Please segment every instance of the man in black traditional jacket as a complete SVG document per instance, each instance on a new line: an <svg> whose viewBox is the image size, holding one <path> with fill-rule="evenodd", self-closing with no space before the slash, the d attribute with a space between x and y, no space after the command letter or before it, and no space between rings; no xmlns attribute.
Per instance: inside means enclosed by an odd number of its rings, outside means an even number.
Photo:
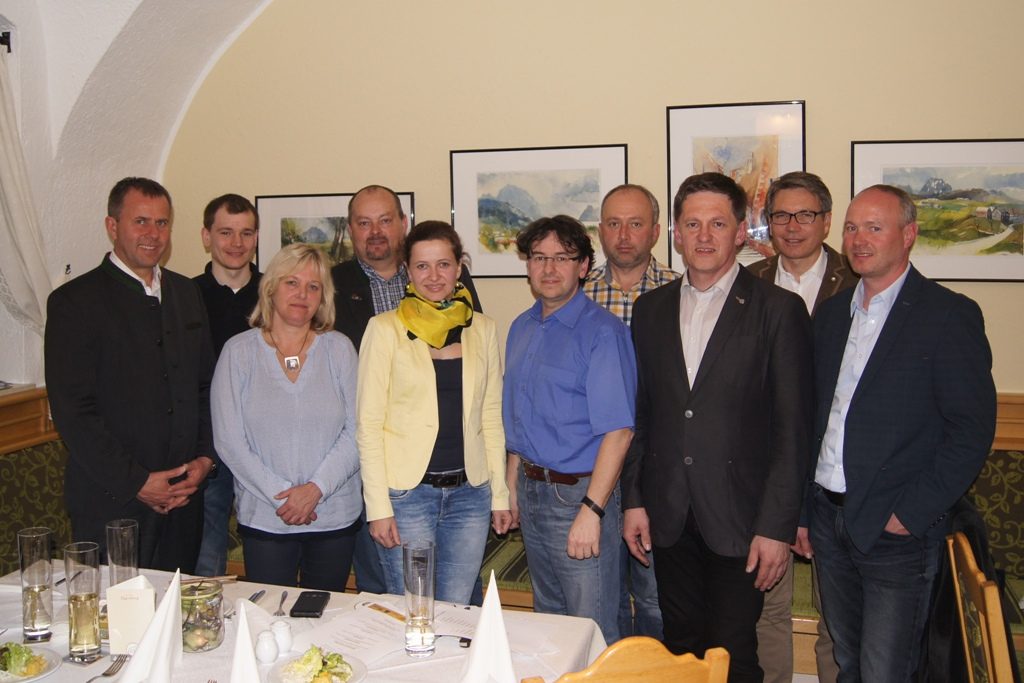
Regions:
<svg viewBox="0 0 1024 683"><path fill-rule="evenodd" d="M202 483L216 463L210 422L209 387L213 369L213 355L207 318L198 287L187 278L159 267L169 245L172 216L170 195L160 184L146 178L124 178L111 190L105 225L114 247L97 268L63 285L49 296L45 343L46 379L54 422L70 452L65 475L65 498L75 540L97 541L105 549L104 525L111 519L132 518L139 521L140 566L192 573L200 545L203 516Z"/></svg>

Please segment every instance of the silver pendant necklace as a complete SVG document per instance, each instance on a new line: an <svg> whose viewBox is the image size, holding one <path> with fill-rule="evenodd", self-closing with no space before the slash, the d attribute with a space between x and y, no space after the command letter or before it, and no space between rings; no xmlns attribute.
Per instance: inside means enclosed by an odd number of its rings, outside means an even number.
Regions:
<svg viewBox="0 0 1024 683"><path fill-rule="evenodd" d="M282 356L286 372L294 372L299 370L301 366L300 355L309 339L310 329L307 332L297 354L293 355L287 356L280 350L272 331L267 331L270 337L276 351Z"/></svg>

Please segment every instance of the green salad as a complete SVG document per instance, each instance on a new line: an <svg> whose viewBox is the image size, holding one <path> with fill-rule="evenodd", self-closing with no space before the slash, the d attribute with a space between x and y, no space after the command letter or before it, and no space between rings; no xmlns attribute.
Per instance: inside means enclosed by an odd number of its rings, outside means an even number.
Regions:
<svg viewBox="0 0 1024 683"><path fill-rule="evenodd" d="M43 673L46 667L46 660L42 656L36 655L27 647L15 642L9 642L0 646L0 670L16 676L33 676Z"/></svg>
<svg viewBox="0 0 1024 683"><path fill-rule="evenodd" d="M281 672L283 683L346 683L352 675L352 668L339 653L325 652L314 644L299 658L285 666Z"/></svg>

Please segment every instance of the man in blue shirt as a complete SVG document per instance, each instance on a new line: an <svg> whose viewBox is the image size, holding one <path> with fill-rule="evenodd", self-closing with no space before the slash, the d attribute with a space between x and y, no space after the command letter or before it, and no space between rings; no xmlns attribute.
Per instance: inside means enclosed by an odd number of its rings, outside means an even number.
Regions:
<svg viewBox="0 0 1024 683"><path fill-rule="evenodd" d="M618 318L587 298L580 288L593 264L594 250L582 224L566 215L533 221L517 238L517 250L526 257L528 278L537 302L514 321L508 334L503 402L513 523L522 526L537 611L594 618L609 643L619 639L617 619L620 572L618 549L621 509L616 486L633 432L636 388L635 356L627 328Z"/></svg>

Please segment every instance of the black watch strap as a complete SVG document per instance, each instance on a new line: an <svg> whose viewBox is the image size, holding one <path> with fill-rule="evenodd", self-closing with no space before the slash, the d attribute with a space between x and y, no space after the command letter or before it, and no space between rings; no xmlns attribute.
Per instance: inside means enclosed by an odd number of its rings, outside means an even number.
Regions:
<svg viewBox="0 0 1024 683"><path fill-rule="evenodd" d="M598 517L603 519L605 515L605 510L591 499L591 498L585 494L581 501L581 505L585 506L592 510Z"/></svg>

